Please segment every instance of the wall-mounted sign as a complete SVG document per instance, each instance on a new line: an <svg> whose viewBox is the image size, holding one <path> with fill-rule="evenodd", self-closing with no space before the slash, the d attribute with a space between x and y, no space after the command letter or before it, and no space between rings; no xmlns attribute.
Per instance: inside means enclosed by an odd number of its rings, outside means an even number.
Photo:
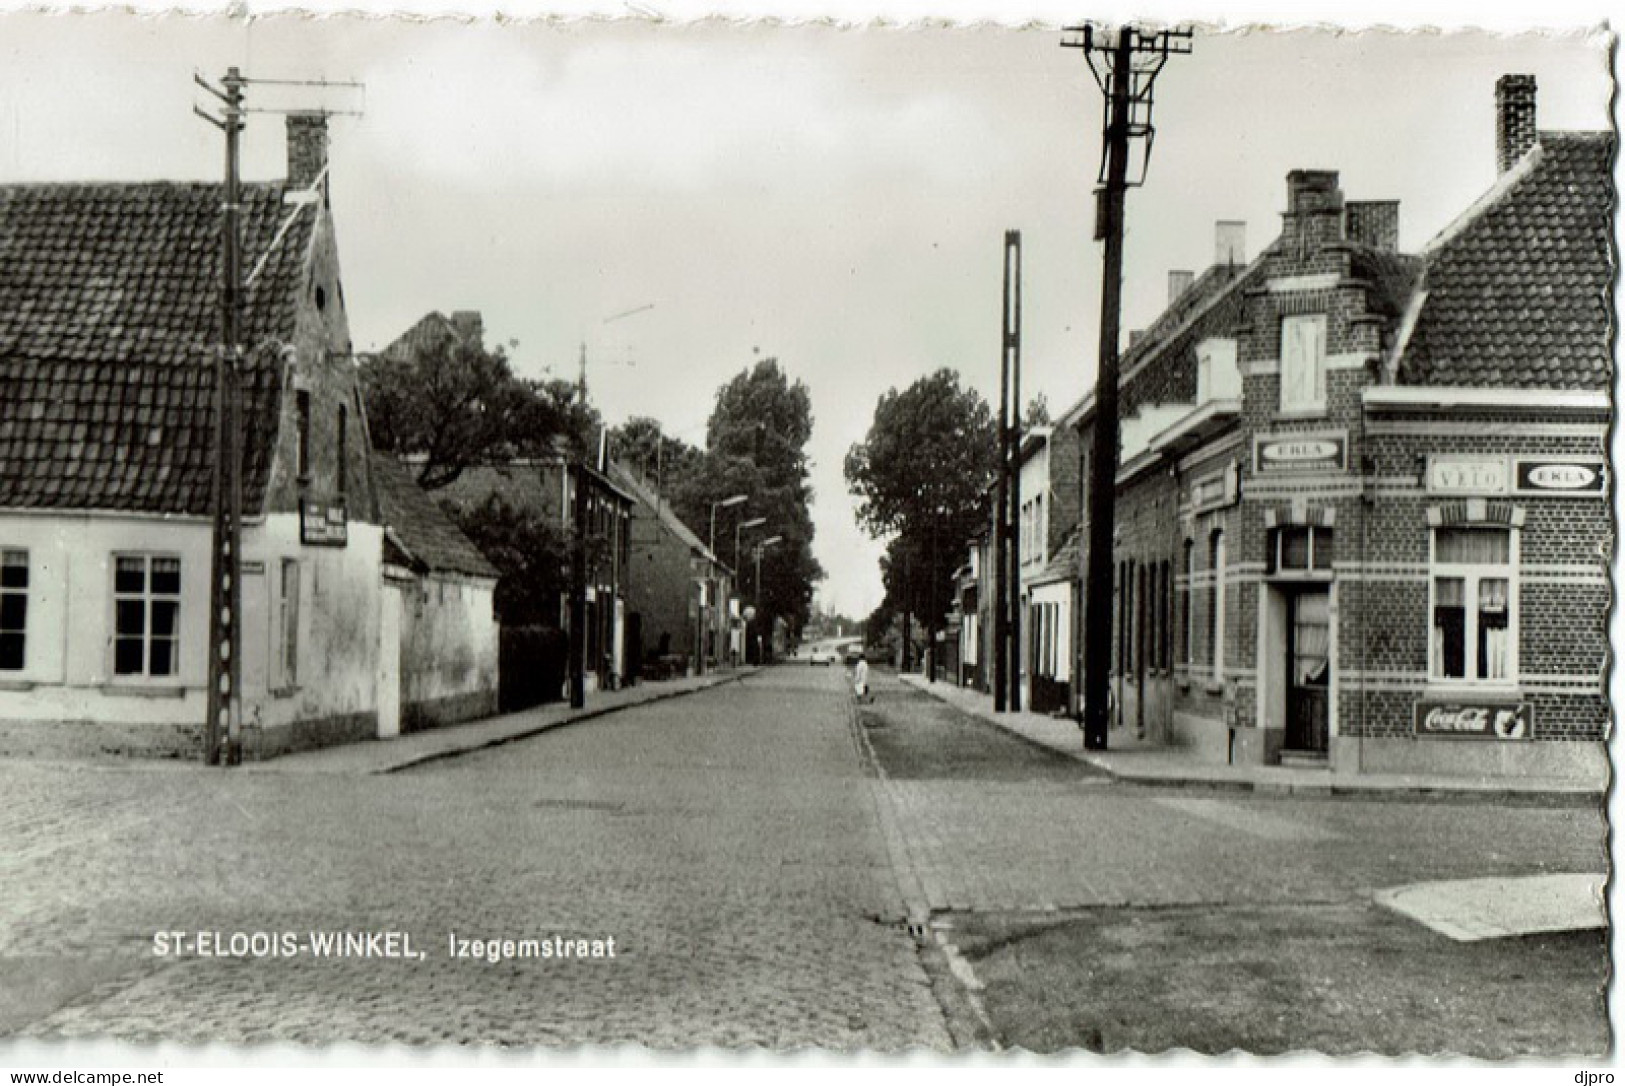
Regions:
<svg viewBox="0 0 1625 1086"><path fill-rule="evenodd" d="M1197 480L1191 488L1191 498L1192 512L1197 514L1236 504L1240 496L1240 462L1232 461L1221 470Z"/></svg>
<svg viewBox="0 0 1625 1086"><path fill-rule="evenodd" d="M308 499L300 499L300 536L302 544L325 546L345 546L347 542L347 511L343 500L321 502Z"/></svg>
<svg viewBox="0 0 1625 1086"><path fill-rule="evenodd" d="M1414 708L1414 733L1417 738L1452 738L1498 740L1526 740L1532 738L1534 726L1533 706L1530 702L1476 701L1432 702L1417 702Z"/></svg>
<svg viewBox="0 0 1625 1086"><path fill-rule="evenodd" d="M1517 493L1557 496L1597 497L1606 492L1605 464L1598 458L1521 458L1515 461L1514 474L1514 486Z"/></svg>
<svg viewBox="0 0 1625 1086"><path fill-rule="evenodd" d="M1431 494L1465 496L1492 496L1507 494L1509 487L1508 461L1503 457L1461 456L1434 455L1427 458L1426 491Z"/></svg>
<svg viewBox="0 0 1625 1086"><path fill-rule="evenodd" d="M1327 431L1314 433L1273 436L1257 435L1254 439L1254 475L1347 471L1348 443L1346 431Z"/></svg>

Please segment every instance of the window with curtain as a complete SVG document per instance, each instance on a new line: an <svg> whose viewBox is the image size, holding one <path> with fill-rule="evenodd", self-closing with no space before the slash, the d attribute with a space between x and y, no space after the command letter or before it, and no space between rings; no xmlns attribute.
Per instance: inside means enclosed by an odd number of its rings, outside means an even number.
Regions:
<svg viewBox="0 0 1625 1086"><path fill-rule="evenodd" d="M1513 640L1515 601L1511 530L1504 527L1438 527L1433 534L1432 601L1430 675L1437 679L1453 680L1512 681L1516 676L1516 648Z"/></svg>
<svg viewBox="0 0 1625 1086"><path fill-rule="evenodd" d="M1323 591L1298 595L1293 613L1294 659L1295 673L1292 681L1297 687L1327 685L1329 667L1329 595Z"/></svg>
<svg viewBox="0 0 1625 1086"><path fill-rule="evenodd" d="M181 560L173 556L121 554L115 556L114 589L115 612L114 673L123 676L170 676L178 672L178 624L181 576Z"/></svg>
<svg viewBox="0 0 1625 1086"><path fill-rule="evenodd" d="M1304 411L1324 409L1326 404L1326 314L1304 314L1284 317L1281 322L1280 406L1282 411Z"/></svg>

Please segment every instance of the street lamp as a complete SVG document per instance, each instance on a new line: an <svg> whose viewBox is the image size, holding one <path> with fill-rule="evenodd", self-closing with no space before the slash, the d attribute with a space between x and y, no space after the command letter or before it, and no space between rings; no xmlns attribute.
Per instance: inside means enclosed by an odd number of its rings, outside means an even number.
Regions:
<svg viewBox="0 0 1625 1086"><path fill-rule="evenodd" d="M734 552L735 560L734 567L736 578L740 570L740 534L743 529L759 526L766 523L768 519L764 516L749 519L736 524L735 531L735 547Z"/></svg>
<svg viewBox="0 0 1625 1086"><path fill-rule="evenodd" d="M760 571L761 555L763 551L783 541L782 535L777 535L763 540L756 544L754 549L755 557L755 590L753 596L753 601L760 610L761 605L760 594Z"/></svg>
<svg viewBox="0 0 1625 1086"><path fill-rule="evenodd" d="M762 552L782 541L782 535L776 535L758 542L754 547L755 569L755 580L753 598L758 617L763 613L760 595L760 569ZM763 661L763 644L761 634L757 633L757 659L759 663Z"/></svg>
<svg viewBox="0 0 1625 1086"><path fill-rule="evenodd" d="M707 561L711 562L711 570L705 582L712 587L709 596L714 597L717 584L715 573L716 561L714 540L716 513L719 508L735 506L748 501L748 495L741 493L710 503L710 518ZM697 642L695 652L697 674L703 674L706 666L707 644L707 606L703 599L698 611L698 623ZM715 606L714 599L710 606Z"/></svg>
<svg viewBox="0 0 1625 1086"><path fill-rule="evenodd" d="M708 542L708 546L714 558L715 550L715 528L716 512L718 508L735 506L748 501L748 494L737 494L710 504L710 528Z"/></svg>

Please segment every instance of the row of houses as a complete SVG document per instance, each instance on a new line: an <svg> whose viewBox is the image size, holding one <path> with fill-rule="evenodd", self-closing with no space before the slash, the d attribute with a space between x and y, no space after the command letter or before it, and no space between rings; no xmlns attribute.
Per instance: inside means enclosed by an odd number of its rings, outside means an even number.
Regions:
<svg viewBox="0 0 1625 1086"><path fill-rule="evenodd" d="M208 697L216 360L219 352L220 185L158 183L0 185L0 751L39 754L123 753L199 757ZM415 480L415 469L371 448L327 191L327 131L322 115L289 116L287 179L242 187L244 297L241 689L244 756L252 758L468 720L497 710L502 686L502 634L493 603L499 573ZM731 574L644 481L612 462L589 463L563 456L473 472L453 498L500 492L569 533L577 487L584 488L592 546L584 630L590 690L636 680L654 654L664 673L690 671L721 659L738 623L729 608ZM431 314L391 348L410 349L428 334L480 335L476 316ZM561 599L557 627L570 637L570 612Z"/></svg>
<svg viewBox="0 0 1625 1086"><path fill-rule="evenodd" d="M1095 404L1092 393L1022 440L1021 671L1024 709L1078 715L1084 639L1109 636L1113 648L1110 746L1186 748L1193 757L1223 763L1327 765L1332 771L1600 777L1606 772L1608 624L1614 535L1606 444L1612 417L1611 133L1538 131L1533 77L1508 74L1496 86L1497 177L1486 193L1416 254L1398 251L1398 203L1347 199L1333 170L1292 170L1279 235L1248 260L1239 223L1219 223L1214 264L1199 275L1172 273L1168 306L1124 351L1120 373L1121 446L1115 492L1113 628L1081 629ZM958 680L989 689L993 590L990 534L975 543L958 580Z"/></svg>

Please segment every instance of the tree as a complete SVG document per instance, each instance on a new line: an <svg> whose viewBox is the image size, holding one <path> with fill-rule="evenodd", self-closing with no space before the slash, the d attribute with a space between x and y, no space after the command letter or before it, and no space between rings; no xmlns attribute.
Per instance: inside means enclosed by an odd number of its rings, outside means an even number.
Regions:
<svg viewBox="0 0 1625 1086"><path fill-rule="evenodd" d="M759 592L751 538L746 539L737 572L742 597L757 607L756 629L769 632L781 618L794 639L807 622L814 585L824 574L811 551L813 529L809 509L811 498L805 449L813 424L809 392L801 381L790 381L775 359L768 358L739 374L719 389L707 429L707 449L672 491L674 506L687 524L708 528L712 505L739 494L747 495L747 502L729 508L719 520L717 542L722 562L732 565L735 558L723 542L739 522L759 516L767 520L753 536L754 540L781 536L779 543L761 553Z"/></svg>
<svg viewBox="0 0 1625 1086"><path fill-rule="evenodd" d="M617 461L635 469L657 485L662 494L670 495L685 488L694 474L699 470L703 455L700 450L676 438L665 435L658 420L641 416L633 416L620 426L611 429L609 438L611 453Z"/></svg>
<svg viewBox="0 0 1625 1086"><path fill-rule="evenodd" d="M491 494L481 503L467 507L443 500L441 507L501 574L494 596L495 613L505 625L522 626L540 625L557 626L559 622L559 602L568 585L568 540L538 513L514 507L497 494Z"/></svg>
<svg viewBox="0 0 1625 1086"><path fill-rule="evenodd" d="M585 451L598 422L595 411L575 401L574 389L567 381L537 382L516 378L502 349L487 350L477 337L447 333L400 340L384 353L367 357L360 366L369 428L374 447L416 460L418 485L430 490L448 485L470 467L548 453L559 438Z"/></svg>
<svg viewBox="0 0 1625 1086"><path fill-rule="evenodd" d="M849 488L858 500L858 521L876 538L891 537L882 567L887 603L902 613L921 615L933 635L952 601L952 574L964 545L986 522L990 514L990 492L997 466L996 429L991 410L974 389L962 388L957 373L943 368L899 392L892 388L879 399L867 437L848 451L844 467Z"/></svg>

